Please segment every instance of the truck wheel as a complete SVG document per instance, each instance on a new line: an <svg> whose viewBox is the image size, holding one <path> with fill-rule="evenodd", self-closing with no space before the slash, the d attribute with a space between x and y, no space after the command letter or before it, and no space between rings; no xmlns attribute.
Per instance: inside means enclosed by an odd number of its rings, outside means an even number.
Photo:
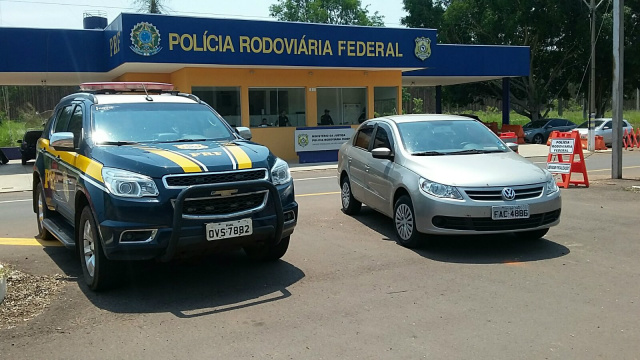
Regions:
<svg viewBox="0 0 640 360"><path fill-rule="evenodd" d="M277 245L271 246L265 245L259 246L245 247L244 250L248 257L253 260L260 261L275 261L280 259L287 252L290 240L289 236L282 239Z"/></svg>
<svg viewBox="0 0 640 360"><path fill-rule="evenodd" d="M22 165L26 165L28 160L25 155L22 155L21 157L21 161Z"/></svg>
<svg viewBox="0 0 640 360"><path fill-rule="evenodd" d="M548 233L549 229L548 228L546 229L534 230L530 231L520 232L515 233L515 234L518 238L523 240L532 241L537 240L542 238Z"/></svg>
<svg viewBox="0 0 640 360"><path fill-rule="evenodd" d="M101 239L92 213L88 205L83 208L79 223L76 230L78 234L77 239L78 250L85 281L91 290L98 291L104 290L115 286L120 277L118 264L106 258L103 251Z"/></svg>
<svg viewBox="0 0 640 360"><path fill-rule="evenodd" d="M356 200L352 193L349 178L348 176L344 176L341 182L341 198L342 210L344 214L351 215L355 215L360 211L362 204L360 201Z"/></svg>
<svg viewBox="0 0 640 360"><path fill-rule="evenodd" d="M46 217L47 209L43 191L42 184L38 184L35 189L37 223L39 234L38 232L38 237L43 240L53 240L55 239L51 233L43 227L43 222Z"/></svg>
<svg viewBox="0 0 640 360"><path fill-rule="evenodd" d="M397 201L394 208L394 228L396 235L397 242L398 244L408 248L414 248L419 244L420 238L420 234L416 228L416 218L410 197L406 195L402 195Z"/></svg>

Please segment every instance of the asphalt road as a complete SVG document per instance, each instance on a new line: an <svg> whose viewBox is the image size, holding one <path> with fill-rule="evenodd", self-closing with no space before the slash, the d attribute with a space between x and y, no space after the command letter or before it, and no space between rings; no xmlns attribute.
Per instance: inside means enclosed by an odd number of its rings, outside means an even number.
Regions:
<svg viewBox="0 0 640 360"><path fill-rule="evenodd" d="M82 272L73 253L48 241L44 245L11 245L9 238L34 238L36 228L28 193L0 194L0 259L33 274L65 273L69 280L59 298L42 315L12 330L0 330L0 359L143 358L171 358L380 359L470 359L635 359L640 355L640 293L639 230L640 194L625 190L640 181L595 180L590 188L564 189L562 222L541 241L521 242L510 236L432 238L416 251L395 245L391 220L366 208L358 216L350 217L340 213L337 181L333 170L295 173L300 214L289 252L276 264L253 264L241 252L165 264L144 263L132 266L123 288L96 295L75 280ZM640 176L640 153L625 160L627 176ZM593 156L586 161L590 171L608 167L607 157Z"/></svg>

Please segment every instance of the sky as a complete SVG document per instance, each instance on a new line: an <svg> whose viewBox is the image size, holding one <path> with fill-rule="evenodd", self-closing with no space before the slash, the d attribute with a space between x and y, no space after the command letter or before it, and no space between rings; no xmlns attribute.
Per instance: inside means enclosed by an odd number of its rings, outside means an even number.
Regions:
<svg viewBox="0 0 640 360"><path fill-rule="evenodd" d="M123 12L137 12L132 0L16 0L0 0L0 27L52 28L81 29L84 11L105 11L110 24L117 15ZM269 15L268 6L278 1L274 0L168 0L166 3L170 13L174 15L231 18L262 20L273 20ZM362 0L363 6L369 5L370 14L377 11L384 16L385 26L390 27L403 27L400 23L400 18L407 15L403 9L402 0Z"/></svg>

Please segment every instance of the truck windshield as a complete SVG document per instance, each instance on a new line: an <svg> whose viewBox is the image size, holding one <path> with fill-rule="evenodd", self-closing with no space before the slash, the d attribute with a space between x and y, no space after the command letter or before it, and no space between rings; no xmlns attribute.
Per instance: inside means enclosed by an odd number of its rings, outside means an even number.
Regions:
<svg viewBox="0 0 640 360"><path fill-rule="evenodd" d="M235 139L233 134L222 118L205 106L200 104L168 103L151 103L108 104L92 106L93 131L91 137L96 144L114 144L186 141L208 140L227 141Z"/></svg>

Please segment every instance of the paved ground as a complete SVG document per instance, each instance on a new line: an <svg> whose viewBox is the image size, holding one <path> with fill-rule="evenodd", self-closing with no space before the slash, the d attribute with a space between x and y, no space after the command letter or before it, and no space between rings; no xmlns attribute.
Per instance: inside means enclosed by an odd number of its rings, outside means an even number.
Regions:
<svg viewBox="0 0 640 360"><path fill-rule="evenodd" d="M0 259L32 274L65 274L69 283L47 311L30 322L10 330L0 330L1 359L142 358L222 358L331 359L344 358L383 359L450 358L497 359L635 359L640 353L638 316L640 309L639 214L640 194L626 190L639 180L605 180L609 170L595 167L608 159L594 156L589 159L597 179L590 188L563 190L562 224L551 231L544 240L524 243L510 237L437 238L416 250L404 249L393 242L391 220L367 209L354 218L340 213L337 181L333 170L295 172L300 218L290 250L279 263L264 265L253 264L237 253L161 265L149 263L134 265L124 287L106 294L93 294L75 280L81 275L78 261L71 252L48 241L43 245L29 240L19 241L14 238L33 238L36 229L28 193L0 194ZM626 160L626 176L640 178L640 155Z"/></svg>

